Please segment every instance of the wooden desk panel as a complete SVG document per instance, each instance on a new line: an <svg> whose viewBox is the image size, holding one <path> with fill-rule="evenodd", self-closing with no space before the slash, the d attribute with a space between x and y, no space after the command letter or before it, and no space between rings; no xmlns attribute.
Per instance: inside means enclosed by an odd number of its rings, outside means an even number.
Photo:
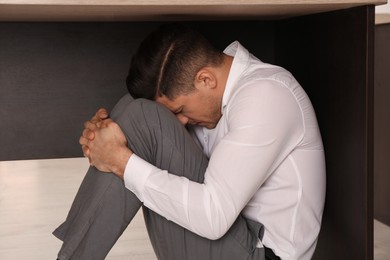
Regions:
<svg viewBox="0 0 390 260"><path fill-rule="evenodd" d="M289 69L301 83L310 97L316 111L324 143L326 159L327 175L327 192L323 224L316 253L314 259L372 259L373 255L373 159L373 146L374 70L374 7L363 7L323 14L297 18L280 23L277 35L276 59L277 63Z"/></svg>
<svg viewBox="0 0 390 260"><path fill-rule="evenodd" d="M297 1L287 0L220 0L216 1L202 0L193 1L185 0L116 0L112 1L106 0L57 0L0 0L0 21L146 21L187 20L224 20L228 19L232 20L255 19L275 19L319 13L350 8L359 6L384 4L387 0L345 0L341 1L331 0L301 0Z"/></svg>

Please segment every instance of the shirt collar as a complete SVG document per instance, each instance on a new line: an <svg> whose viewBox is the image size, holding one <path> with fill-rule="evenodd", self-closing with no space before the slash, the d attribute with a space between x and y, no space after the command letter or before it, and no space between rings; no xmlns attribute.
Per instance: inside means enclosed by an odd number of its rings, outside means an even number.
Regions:
<svg viewBox="0 0 390 260"><path fill-rule="evenodd" d="M222 102L222 113L229 100L239 78L242 73L246 68L248 64L250 54L246 48L241 45L238 41L235 41L229 45L224 51L224 53L230 56L234 56L233 60L232 65L230 69L228 78L224 92Z"/></svg>

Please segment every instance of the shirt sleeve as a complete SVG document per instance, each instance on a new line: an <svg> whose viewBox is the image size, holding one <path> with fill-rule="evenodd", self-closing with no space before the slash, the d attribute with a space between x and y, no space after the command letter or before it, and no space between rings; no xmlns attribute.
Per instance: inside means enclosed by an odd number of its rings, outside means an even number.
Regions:
<svg viewBox="0 0 390 260"><path fill-rule="evenodd" d="M210 158L209 165L206 171L204 183L200 184L169 173L150 164L135 155L130 156L125 172L125 185L130 190L143 202L145 206L168 219L201 236L211 239L217 239L223 236L234 222L239 214L248 202L269 176L288 155L302 138L304 131L302 114L296 99L286 87L278 82L270 80L261 83L260 87L255 84L247 87L233 97L224 114L227 118L228 132L216 147Z"/></svg>

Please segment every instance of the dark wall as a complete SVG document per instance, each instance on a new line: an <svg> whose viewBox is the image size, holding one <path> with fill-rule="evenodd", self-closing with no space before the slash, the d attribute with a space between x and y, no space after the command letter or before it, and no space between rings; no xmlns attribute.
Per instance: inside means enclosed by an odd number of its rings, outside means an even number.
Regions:
<svg viewBox="0 0 390 260"><path fill-rule="evenodd" d="M140 40L152 26L145 25L143 29L134 28L126 24L96 24L36 23L0 23L0 115L2 119L0 126L0 160L27 159L80 156L81 152L78 146L78 138L81 132L83 122L92 115L100 106L111 108L117 99L126 92L124 83L130 55Z"/></svg>
<svg viewBox="0 0 390 260"><path fill-rule="evenodd" d="M374 164L374 217L390 226L390 102L390 24L384 24L382 25L377 25L375 29L375 103L374 130L375 128L374 151L375 157Z"/></svg>
<svg viewBox="0 0 390 260"><path fill-rule="evenodd" d="M0 160L51 158L83 156L78 142L83 122L92 116L99 107L111 109L119 98L126 92L125 80L130 59L140 42L150 31L161 23L143 22L145 23L0 23ZM232 22L220 23L195 23L191 25L204 32L217 46L223 49L232 41L239 40L267 62L273 62L274 47L273 24L265 22L247 23Z"/></svg>

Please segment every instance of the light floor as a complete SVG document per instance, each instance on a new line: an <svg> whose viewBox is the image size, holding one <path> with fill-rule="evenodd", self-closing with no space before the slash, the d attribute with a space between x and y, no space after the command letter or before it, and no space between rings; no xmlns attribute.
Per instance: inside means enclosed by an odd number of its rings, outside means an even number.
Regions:
<svg viewBox="0 0 390 260"><path fill-rule="evenodd" d="M64 219L85 172L88 167L87 159L81 158L65 159L35 160L0 162L0 260L7 260L23 259L36 260L56 259L56 255L61 245L60 241L50 234ZM107 258L109 260L129 259L136 260L156 260L147 236L142 217L141 210L114 247ZM374 224L375 230L375 260L390 260L390 227L375 220Z"/></svg>

